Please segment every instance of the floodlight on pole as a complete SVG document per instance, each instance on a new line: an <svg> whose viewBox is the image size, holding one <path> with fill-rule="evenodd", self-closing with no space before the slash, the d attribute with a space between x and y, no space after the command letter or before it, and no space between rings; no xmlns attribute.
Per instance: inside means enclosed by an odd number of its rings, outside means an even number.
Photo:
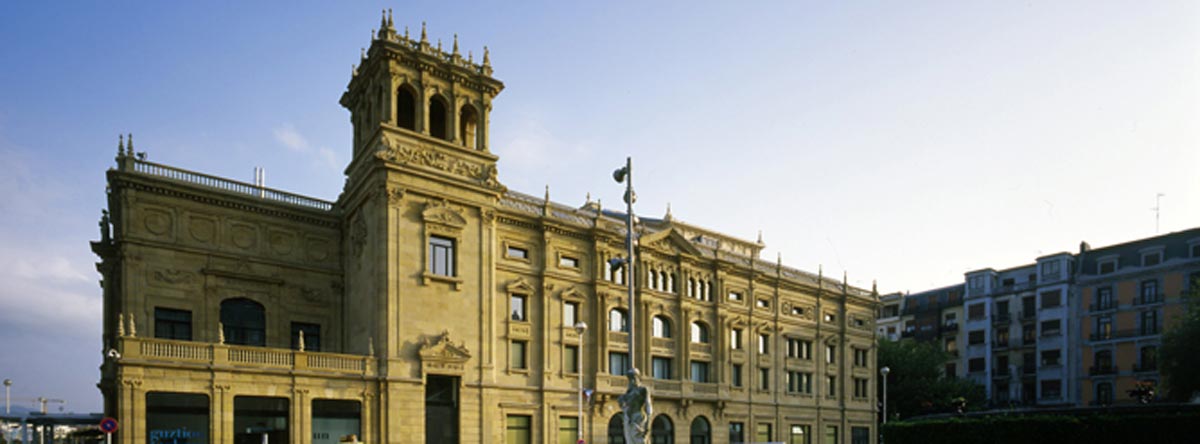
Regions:
<svg viewBox="0 0 1200 444"><path fill-rule="evenodd" d="M583 381L585 348L585 333L587 329L587 324L581 321L576 323L574 326L579 342L579 350L577 354L578 360L578 366L577 370L578 376L578 411L577 434L577 443L584 443L583 436L584 421L583 419L584 385Z"/></svg>
<svg viewBox="0 0 1200 444"><path fill-rule="evenodd" d="M890 368L884 365L879 371L883 378L883 403L882 407L883 419L882 421L885 425L888 419L887 414L887 376L890 372Z"/></svg>

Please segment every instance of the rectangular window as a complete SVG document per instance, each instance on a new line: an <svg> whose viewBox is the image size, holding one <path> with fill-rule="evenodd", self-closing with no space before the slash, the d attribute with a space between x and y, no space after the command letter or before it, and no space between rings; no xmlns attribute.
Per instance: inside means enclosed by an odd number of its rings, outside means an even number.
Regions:
<svg viewBox="0 0 1200 444"><path fill-rule="evenodd" d="M760 334L758 337L758 354L765 355L769 354L770 340L770 336L767 334Z"/></svg>
<svg viewBox="0 0 1200 444"><path fill-rule="evenodd" d="M1099 262L1099 274L1108 274L1114 272L1116 268L1116 260L1107 260L1109 261Z"/></svg>
<svg viewBox="0 0 1200 444"><path fill-rule="evenodd" d="M239 443L246 442L260 442L267 441L277 443L287 443L289 436L289 402L288 398L278 397L235 396L233 402L233 442ZM209 426L205 426L196 430L207 431Z"/></svg>
<svg viewBox="0 0 1200 444"><path fill-rule="evenodd" d="M756 434L756 442L763 443L767 443L772 441L772 424L768 423L759 423L757 427Z"/></svg>
<svg viewBox="0 0 1200 444"><path fill-rule="evenodd" d="M756 302L756 306L760 308L769 308L770 304L769 300L765 299L758 299Z"/></svg>
<svg viewBox="0 0 1200 444"><path fill-rule="evenodd" d="M510 345L510 368L515 369L527 369L526 354L526 350L527 342L523 341L512 341Z"/></svg>
<svg viewBox="0 0 1200 444"><path fill-rule="evenodd" d="M1140 313L1139 317L1140 319L1140 330L1142 335L1157 334L1159 330L1158 325L1158 314L1157 310L1148 310Z"/></svg>
<svg viewBox="0 0 1200 444"><path fill-rule="evenodd" d="M1161 262L1162 254L1161 252L1154 252L1142 255L1142 266L1146 267L1158 265Z"/></svg>
<svg viewBox="0 0 1200 444"><path fill-rule="evenodd" d="M741 292L729 292L728 295L728 299L732 301L739 301L737 302L743 301L744 298Z"/></svg>
<svg viewBox="0 0 1200 444"><path fill-rule="evenodd" d="M985 340L985 332L982 330L976 330L968 332L968 345L976 345L983 344Z"/></svg>
<svg viewBox="0 0 1200 444"><path fill-rule="evenodd" d="M528 259L528 249L512 246L508 246L506 252L506 257L513 259Z"/></svg>
<svg viewBox="0 0 1200 444"><path fill-rule="evenodd" d="M564 347L564 368L567 373L579 373L579 351L578 346L570 345Z"/></svg>
<svg viewBox="0 0 1200 444"><path fill-rule="evenodd" d="M826 363L832 364L836 362L836 346L832 345L827 345L826 348L825 359Z"/></svg>
<svg viewBox="0 0 1200 444"><path fill-rule="evenodd" d="M709 363L702 361L692 361L690 365L690 378L692 382L701 383L705 383L709 382Z"/></svg>
<svg viewBox="0 0 1200 444"><path fill-rule="evenodd" d="M1061 320L1055 319L1053 320L1048 320L1041 322L1041 333L1043 337L1048 336L1053 336L1061 334Z"/></svg>
<svg viewBox="0 0 1200 444"><path fill-rule="evenodd" d="M838 426L827 426L826 429L825 444L839 444L838 439Z"/></svg>
<svg viewBox="0 0 1200 444"><path fill-rule="evenodd" d="M1051 366L1060 365L1061 351L1056 349L1057 350L1046 350L1041 352L1041 366Z"/></svg>
<svg viewBox="0 0 1200 444"><path fill-rule="evenodd" d="M956 372L957 368L956 363L951 362L944 365L944 377L952 379L958 376Z"/></svg>
<svg viewBox="0 0 1200 444"><path fill-rule="evenodd" d="M956 354L958 352L957 343L957 338L953 337L949 337L945 339L945 351L952 354Z"/></svg>
<svg viewBox="0 0 1200 444"><path fill-rule="evenodd" d="M1056 399L1061 397L1061 380L1054 379L1056 380L1045 380L1041 381L1042 399Z"/></svg>
<svg viewBox="0 0 1200 444"><path fill-rule="evenodd" d="M975 320L984 319L986 315L985 312L985 303L978 303L968 306L968 319Z"/></svg>
<svg viewBox="0 0 1200 444"><path fill-rule="evenodd" d="M807 425L797 425L793 424L790 429L790 434L788 444L811 444L811 426Z"/></svg>
<svg viewBox="0 0 1200 444"><path fill-rule="evenodd" d="M576 417L559 417L559 423L558 444L575 444L576 440L579 436L579 419Z"/></svg>
<svg viewBox="0 0 1200 444"><path fill-rule="evenodd" d="M827 378L826 397L831 398L836 397L836 389L837 377L834 375L828 375Z"/></svg>
<svg viewBox="0 0 1200 444"><path fill-rule="evenodd" d="M729 430L729 439L730 443L745 443L744 428L743 423L737 422L731 422Z"/></svg>
<svg viewBox="0 0 1200 444"><path fill-rule="evenodd" d="M788 338L788 357L807 360L811 360L811 354L812 342L807 340L792 338Z"/></svg>
<svg viewBox="0 0 1200 444"><path fill-rule="evenodd" d="M742 378L742 364L732 364L731 371L731 385L734 387L743 387Z"/></svg>
<svg viewBox="0 0 1200 444"><path fill-rule="evenodd" d="M995 337L994 341L995 343L995 347L1008 347L1009 332L1009 328L1000 328L995 331Z"/></svg>
<svg viewBox="0 0 1200 444"><path fill-rule="evenodd" d="M831 323L835 321L836 317L833 313L826 313L824 316L824 322Z"/></svg>
<svg viewBox="0 0 1200 444"><path fill-rule="evenodd" d="M765 391L769 391L771 386L770 375L770 368L760 368L759 381L759 389Z"/></svg>
<svg viewBox="0 0 1200 444"><path fill-rule="evenodd" d="M563 325L567 327L572 327L576 325L578 321L578 312L579 304L575 302L564 302L563 321Z"/></svg>
<svg viewBox="0 0 1200 444"><path fill-rule="evenodd" d="M867 427L851 427L852 437L851 444L870 444L870 429Z"/></svg>
<svg viewBox="0 0 1200 444"><path fill-rule="evenodd" d="M1095 336L1092 340L1101 340L1110 339L1112 336L1113 317L1109 315L1097 317Z"/></svg>
<svg viewBox="0 0 1200 444"><path fill-rule="evenodd" d="M145 394L145 417L146 435L149 442L175 442L197 444L206 444L210 442L208 434L210 413L210 404L208 396L201 394L193 394L162 392L151 392Z"/></svg>
<svg viewBox="0 0 1200 444"><path fill-rule="evenodd" d="M864 378L854 378L854 397L856 398L863 399L868 397L868 379Z"/></svg>
<svg viewBox="0 0 1200 444"><path fill-rule="evenodd" d="M673 361L669 358L661 357L652 357L652 377L656 379L664 379L662 380L672 379L671 365Z"/></svg>
<svg viewBox="0 0 1200 444"><path fill-rule="evenodd" d="M986 368L986 362L984 358L973 358L968 360L968 371L971 373L977 373L984 372Z"/></svg>
<svg viewBox="0 0 1200 444"><path fill-rule="evenodd" d="M188 341L192 340L192 331L191 327L192 319L191 311L156 307L155 310L155 319L154 334L156 338Z"/></svg>
<svg viewBox="0 0 1200 444"><path fill-rule="evenodd" d="M455 242L453 239L437 236L430 236L429 245L429 270L432 274L437 275L451 277L455 276Z"/></svg>
<svg viewBox="0 0 1200 444"><path fill-rule="evenodd" d="M787 374L787 389L789 393L812 394L812 374L810 373L795 371L789 371Z"/></svg>
<svg viewBox="0 0 1200 444"><path fill-rule="evenodd" d="M508 415L506 419L506 444L532 444L532 417L527 415Z"/></svg>
<svg viewBox="0 0 1200 444"><path fill-rule="evenodd" d="M1147 280L1140 283L1140 295L1139 304L1146 304L1161 302L1161 297L1158 290L1158 280Z"/></svg>
<svg viewBox="0 0 1200 444"><path fill-rule="evenodd" d="M1036 325L1032 324L1027 324L1022 326L1022 341L1024 345L1028 345L1036 343Z"/></svg>
<svg viewBox="0 0 1200 444"><path fill-rule="evenodd" d="M742 330L735 328L731 330L730 345L731 349L736 350L742 349Z"/></svg>
<svg viewBox="0 0 1200 444"><path fill-rule="evenodd" d="M869 349L862 349L854 348L854 366L859 367L864 367L868 366Z"/></svg>
<svg viewBox="0 0 1200 444"><path fill-rule="evenodd" d="M569 256L561 256L559 259L559 266L566 268L579 268L579 262L578 258L573 257Z"/></svg>
<svg viewBox="0 0 1200 444"><path fill-rule="evenodd" d="M527 316L525 308L525 296L521 295L513 295L510 297L511 305L511 319L515 321L527 321Z"/></svg>
<svg viewBox="0 0 1200 444"><path fill-rule="evenodd" d="M1105 310L1113 308L1113 291L1112 287L1101 287L1096 289L1096 293L1095 310Z"/></svg>
<svg viewBox="0 0 1200 444"><path fill-rule="evenodd" d="M613 375L624 376L628 368L628 354L621 352L609 352L609 373Z"/></svg>
<svg viewBox="0 0 1200 444"><path fill-rule="evenodd" d="M1057 290L1046 292L1041 294L1041 308L1044 309L1059 307L1061 304L1061 292Z"/></svg>
<svg viewBox="0 0 1200 444"><path fill-rule="evenodd" d="M320 324L297 322L291 322L291 342L293 350L300 350L300 344L299 340L301 331L304 335L304 350L318 352L321 350L321 339Z"/></svg>

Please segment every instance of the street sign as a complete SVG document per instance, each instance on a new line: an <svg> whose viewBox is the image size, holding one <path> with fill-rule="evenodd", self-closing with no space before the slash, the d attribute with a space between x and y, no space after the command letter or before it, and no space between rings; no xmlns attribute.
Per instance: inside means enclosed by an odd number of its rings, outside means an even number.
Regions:
<svg viewBox="0 0 1200 444"><path fill-rule="evenodd" d="M109 417L105 417L99 424L100 429L102 432L111 434L117 431L119 427L118 421L116 419Z"/></svg>

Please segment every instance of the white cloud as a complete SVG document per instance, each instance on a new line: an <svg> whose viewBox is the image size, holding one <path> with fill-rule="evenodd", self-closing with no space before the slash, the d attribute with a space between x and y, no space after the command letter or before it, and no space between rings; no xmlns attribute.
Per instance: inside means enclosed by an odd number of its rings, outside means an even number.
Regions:
<svg viewBox="0 0 1200 444"><path fill-rule="evenodd" d="M49 326L58 334L83 337L95 337L101 314L102 291L95 283L99 277L92 272L93 277L88 277L90 264L73 264L67 258L31 249L6 250L0 258L0 280L6 284L0 288L0 322L11 325L23 325L37 328L41 331Z"/></svg>
<svg viewBox="0 0 1200 444"><path fill-rule="evenodd" d="M289 124L286 124L274 130L275 139L284 146L296 152L309 152L309 145L306 139L297 131L293 125Z"/></svg>

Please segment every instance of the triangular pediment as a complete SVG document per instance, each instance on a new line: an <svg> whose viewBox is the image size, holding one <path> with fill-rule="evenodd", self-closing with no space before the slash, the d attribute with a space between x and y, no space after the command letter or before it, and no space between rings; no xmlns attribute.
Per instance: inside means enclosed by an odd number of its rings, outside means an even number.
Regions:
<svg viewBox="0 0 1200 444"><path fill-rule="evenodd" d="M450 362L459 363L467 361L471 356L464 344L455 344L450 340L448 331L444 331L442 334L434 338L426 338L423 343L420 349L419 354L423 362Z"/></svg>
<svg viewBox="0 0 1200 444"><path fill-rule="evenodd" d="M535 293L535 288L522 277L519 277L509 282L506 287L506 291L511 294L524 294L529 295Z"/></svg>
<svg viewBox="0 0 1200 444"><path fill-rule="evenodd" d="M682 233L672 228L641 237L640 245L672 254L678 254L680 253L699 257L701 253Z"/></svg>
<svg viewBox="0 0 1200 444"><path fill-rule="evenodd" d="M460 212L450 207L446 202L434 200L428 203L422 214L423 219L428 223L434 223L456 228L462 228L467 222Z"/></svg>

